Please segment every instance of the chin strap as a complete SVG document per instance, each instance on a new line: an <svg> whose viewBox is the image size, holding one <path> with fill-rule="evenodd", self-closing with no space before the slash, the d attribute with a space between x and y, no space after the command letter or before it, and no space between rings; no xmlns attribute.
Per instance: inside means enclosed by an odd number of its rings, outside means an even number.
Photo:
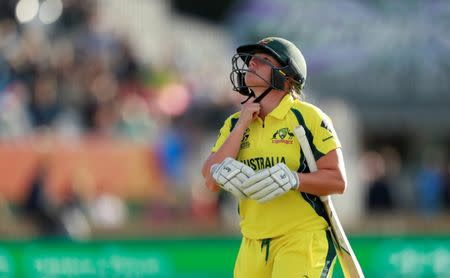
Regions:
<svg viewBox="0 0 450 278"><path fill-rule="evenodd" d="M268 88L259 96L252 102L257 103L258 103L273 89L270 87Z"/></svg>
<svg viewBox="0 0 450 278"><path fill-rule="evenodd" d="M253 103L258 103L273 89L270 87L266 89L261 95L254 99ZM250 90L250 94L247 99L240 103L242 104L246 103L246 102L251 99L249 98L255 97L255 96L254 92Z"/></svg>
<svg viewBox="0 0 450 278"><path fill-rule="evenodd" d="M249 90L250 92L250 93L247 98L247 99L241 102L241 104L244 104L245 103L253 97L255 97L255 95L253 91Z"/></svg>

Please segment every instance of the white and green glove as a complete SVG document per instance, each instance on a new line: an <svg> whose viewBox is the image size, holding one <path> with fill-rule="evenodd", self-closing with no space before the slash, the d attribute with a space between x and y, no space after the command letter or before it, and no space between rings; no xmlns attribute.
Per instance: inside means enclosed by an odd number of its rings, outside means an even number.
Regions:
<svg viewBox="0 0 450 278"><path fill-rule="evenodd" d="M262 203L273 199L284 194L292 189L297 190L300 183L297 173L292 171L283 163L279 163L270 168L264 169L249 177L243 184L243 193L250 198Z"/></svg>
<svg viewBox="0 0 450 278"><path fill-rule="evenodd" d="M214 180L220 187L229 192L239 199L246 198L247 196L243 191L243 183L247 181L249 177L255 175L254 170L248 166L232 158L228 157L221 163L212 165L210 171Z"/></svg>

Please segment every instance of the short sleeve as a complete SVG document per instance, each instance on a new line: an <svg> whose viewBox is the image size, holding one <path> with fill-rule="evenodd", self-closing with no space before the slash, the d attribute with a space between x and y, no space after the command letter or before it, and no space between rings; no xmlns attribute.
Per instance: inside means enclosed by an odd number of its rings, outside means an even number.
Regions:
<svg viewBox="0 0 450 278"><path fill-rule="evenodd" d="M232 117L228 117L230 118L226 119L223 125L220 130L217 140L215 144L211 150L211 152L217 152L223 144L228 137L234 125L237 120Z"/></svg>
<svg viewBox="0 0 450 278"><path fill-rule="evenodd" d="M332 120L324 113L322 111L318 110L313 121L312 131L313 141L314 146L317 151L316 160L323 156L331 151L341 147L341 145L337 135L333 126Z"/></svg>

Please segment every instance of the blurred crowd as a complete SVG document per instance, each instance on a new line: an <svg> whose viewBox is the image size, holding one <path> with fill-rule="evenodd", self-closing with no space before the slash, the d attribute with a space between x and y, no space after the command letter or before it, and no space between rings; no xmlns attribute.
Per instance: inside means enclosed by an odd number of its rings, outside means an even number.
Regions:
<svg viewBox="0 0 450 278"><path fill-rule="evenodd" d="M445 155L442 151L434 150L428 150L418 163L406 163L399 153L399 151L391 146L383 146L376 150L368 151L362 154L361 159L361 163L365 187L365 198L366 210L371 213L383 213L387 214L391 212L398 211L410 214L418 214L427 218L439 215L446 211L450 211L450 165Z"/></svg>
<svg viewBox="0 0 450 278"><path fill-rule="evenodd" d="M0 99L0 139L12 141L19 138L41 135L66 138L79 138L87 136L103 138L119 138L145 145L156 152L159 162L158 167L167 179L167 185L178 186L173 194L190 199L190 185L186 184L188 163L190 152L198 151L198 144L203 132L215 129L233 104L226 100L215 110L203 100L200 107L193 93L191 84L179 74L175 65L159 68L139 62L127 38L106 28L98 22L97 1L80 1L66 0L61 18L52 24L41 24L38 20L20 25L15 16L16 1L1 1L0 6ZM66 203L53 208L51 200L45 196L43 177L45 173L45 165L41 165L34 178L28 196L20 207L38 217L45 233L63 232L66 214L62 216L63 207L82 207L83 200L77 200L76 195ZM172 209L163 204L154 207L156 217L163 217ZM187 201L179 202L184 205Z"/></svg>
<svg viewBox="0 0 450 278"><path fill-rule="evenodd" d="M2 137L23 136L44 128L65 135L79 135L89 132L109 136L125 136L133 138L147 138L153 134L157 122L164 116L179 113L176 109L164 108L157 102L165 92L156 89L171 82L172 87L177 81L175 74L169 73L159 76L153 73L150 66L139 64L126 39L104 29L98 22L94 1L65 1L64 13L61 19L50 25L29 23L25 25L17 24L14 15L5 16L0 20L1 46L0 58L1 64L1 118L0 133ZM188 101L187 89L181 84L175 88ZM16 1L6 1L1 3L5 6Z"/></svg>
<svg viewBox="0 0 450 278"><path fill-rule="evenodd" d="M79 138L87 135L105 138L123 138L149 147L156 151L159 163L158 168L166 178L176 200L168 199L164 202L153 204L146 217L163 221L181 216L208 222L218 217L229 217L223 208L235 214L235 202L225 195L216 196L207 192L203 187L198 165L199 154L206 154L212 142L205 142L204 138L216 133L226 115L235 110L235 100L230 97L218 103L199 97L195 90L199 87L181 73L176 64L168 64L163 68L141 63L127 38L105 28L99 22L96 7L97 1L89 0L84 1L66 0L62 17L51 25L32 22L25 25L18 23L15 17L15 1L0 1L0 139L9 140L40 134L69 138ZM423 165L417 165L417 169L405 169L405 164L395 149L385 148L364 153L361 157L364 175L366 208L368 212L415 211L427 216L450 210L450 168L446 158L434 154L423 159ZM88 223L93 219L106 227L123 224L123 220L137 205L127 203L116 196L104 195L95 202L88 204L76 195L64 204L54 204L45 194L42 177L45 173L45 167L38 170L28 195L23 204L17 204L21 210L40 220L36 222L43 234L66 234L83 237L91 233ZM206 82L201 78L196 78L194 82ZM404 174L415 172L415 176ZM2 204L0 191L0 211Z"/></svg>

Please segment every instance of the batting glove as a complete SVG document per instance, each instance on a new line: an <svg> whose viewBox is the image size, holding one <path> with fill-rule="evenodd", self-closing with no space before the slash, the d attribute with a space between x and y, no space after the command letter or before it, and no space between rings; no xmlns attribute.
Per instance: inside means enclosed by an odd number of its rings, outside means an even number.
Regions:
<svg viewBox="0 0 450 278"><path fill-rule="evenodd" d="M214 180L220 187L229 192L239 199L245 198L248 196L243 192L242 187L243 183L248 180L248 178L255 174L254 170L248 166L232 158L228 157L221 163L212 165L210 171Z"/></svg>
<svg viewBox="0 0 450 278"><path fill-rule="evenodd" d="M292 189L297 190L300 183L297 173L292 171L283 163L279 163L274 166L260 171L244 182L243 187L243 192L250 198L262 203L273 199L284 194Z"/></svg>

